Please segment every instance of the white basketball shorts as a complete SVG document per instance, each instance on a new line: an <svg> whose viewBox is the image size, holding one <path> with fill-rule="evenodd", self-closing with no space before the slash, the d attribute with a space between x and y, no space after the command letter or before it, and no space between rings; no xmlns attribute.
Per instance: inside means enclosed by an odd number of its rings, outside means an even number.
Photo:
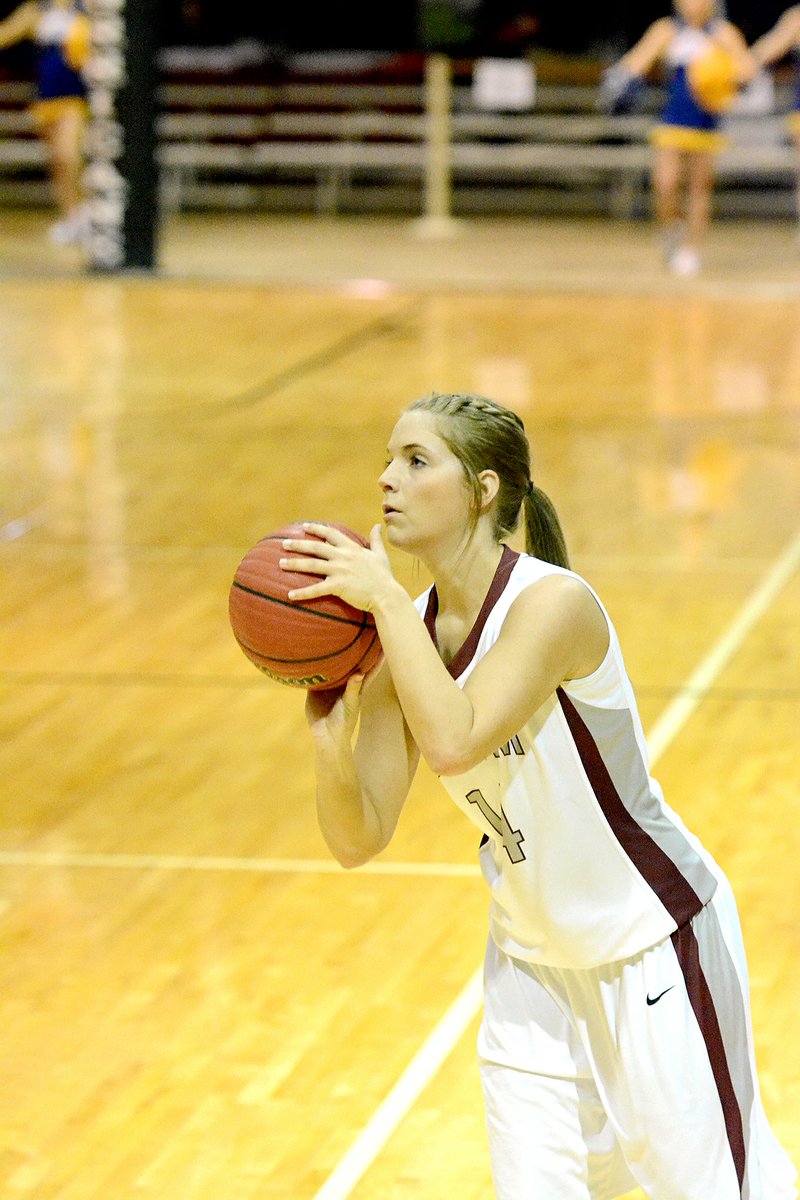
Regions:
<svg viewBox="0 0 800 1200"><path fill-rule="evenodd" d="M760 1099L753 1055L746 962L735 901L727 883L722 880L712 901L688 926L635 958L589 970L569 970L525 963L508 958L489 940L485 970L485 1010L479 1037L479 1053L496 1200L609 1200L639 1186L651 1200L790 1200L796 1196L794 1168L769 1127Z"/></svg>

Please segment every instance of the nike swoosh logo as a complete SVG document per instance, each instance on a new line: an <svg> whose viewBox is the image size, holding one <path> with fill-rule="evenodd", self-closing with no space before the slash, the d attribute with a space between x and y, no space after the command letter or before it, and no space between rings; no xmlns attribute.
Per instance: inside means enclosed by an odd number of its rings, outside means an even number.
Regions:
<svg viewBox="0 0 800 1200"><path fill-rule="evenodd" d="M670 986L656 996L652 998L648 994L646 998L646 1002L648 1006L656 1004L665 994L673 989L675 985Z"/></svg>

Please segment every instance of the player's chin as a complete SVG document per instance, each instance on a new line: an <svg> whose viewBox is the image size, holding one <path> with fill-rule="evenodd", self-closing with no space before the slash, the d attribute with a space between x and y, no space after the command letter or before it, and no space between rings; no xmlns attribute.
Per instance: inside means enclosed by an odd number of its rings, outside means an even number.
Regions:
<svg viewBox="0 0 800 1200"><path fill-rule="evenodd" d="M383 534L385 542L398 549L409 549L411 541L408 529L404 530L396 521L392 519L391 513L388 518L384 518L383 525Z"/></svg>

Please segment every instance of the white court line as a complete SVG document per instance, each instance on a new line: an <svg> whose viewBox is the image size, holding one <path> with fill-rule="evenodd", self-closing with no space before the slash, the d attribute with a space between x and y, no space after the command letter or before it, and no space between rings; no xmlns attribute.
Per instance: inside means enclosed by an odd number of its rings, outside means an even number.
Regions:
<svg viewBox="0 0 800 1200"><path fill-rule="evenodd" d="M199 856L54 852L0 851L0 865L14 865L71 868L101 868L143 870L169 870L270 873L283 874L344 874L341 865L332 859L272 859L214 856ZM379 861L366 864L359 868L358 874L393 876L460 877L476 877L481 874L478 864L468 864L433 862L429 863Z"/></svg>
<svg viewBox="0 0 800 1200"><path fill-rule="evenodd" d="M800 565L800 534L798 534L779 557L760 584L751 594L735 618L683 686L680 693L668 706L647 735L651 764L661 756L741 647L752 630Z"/></svg>
<svg viewBox="0 0 800 1200"><path fill-rule="evenodd" d="M340 1200L347 1197L450 1053L480 1009L482 1001L482 966L471 977L462 991L430 1034L398 1081L373 1115L368 1124L315 1195L314 1200Z"/></svg>
<svg viewBox="0 0 800 1200"><path fill-rule="evenodd" d="M481 969L478 969L439 1022L380 1106L312 1200L346 1200L476 1016L481 1008ZM648 736L651 766L658 760L682 729L715 681L741 647L754 626L800 565L800 537L798 533L684 685L693 690L689 696L681 695L669 705Z"/></svg>

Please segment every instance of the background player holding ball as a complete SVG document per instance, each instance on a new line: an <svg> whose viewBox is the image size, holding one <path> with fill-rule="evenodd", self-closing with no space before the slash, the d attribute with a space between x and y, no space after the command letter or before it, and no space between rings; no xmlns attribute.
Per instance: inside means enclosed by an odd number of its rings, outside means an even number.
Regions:
<svg viewBox="0 0 800 1200"><path fill-rule="evenodd" d="M633 105L646 77L657 63L668 69L667 101L651 137L655 150L652 178L655 214L664 238L664 256L671 272L685 276L698 272L710 222L716 156L726 143L719 129L721 115L734 102L739 86L751 81L759 65L749 52L741 30L719 15L715 0L674 0L674 14L654 21L634 46L605 73L600 87L602 104L611 112L620 112Z"/></svg>
<svg viewBox="0 0 800 1200"><path fill-rule="evenodd" d="M479 1053L495 1189L498 1200L584 1200L617 1196L637 1186L659 1200L782 1200L795 1195L794 1171L766 1121L755 1074L744 953L735 902L722 870L667 805L649 770L644 736L615 632L599 597L569 568L558 519L547 497L531 482L529 445L520 418L481 396L433 395L414 402L401 416L390 438L388 463L381 479L385 532L389 545L417 556L431 572L435 584L414 602L394 579L378 525L365 548L335 528L310 523L310 539L287 538L284 568L320 576L319 582L289 592L300 603L331 592L374 616L385 659L365 678L355 674L341 691L308 693L307 712L315 753L320 827L333 855L348 868L366 862L390 842L421 753L483 835L480 866L492 894ZM517 554L504 543L522 516L529 553Z"/></svg>

